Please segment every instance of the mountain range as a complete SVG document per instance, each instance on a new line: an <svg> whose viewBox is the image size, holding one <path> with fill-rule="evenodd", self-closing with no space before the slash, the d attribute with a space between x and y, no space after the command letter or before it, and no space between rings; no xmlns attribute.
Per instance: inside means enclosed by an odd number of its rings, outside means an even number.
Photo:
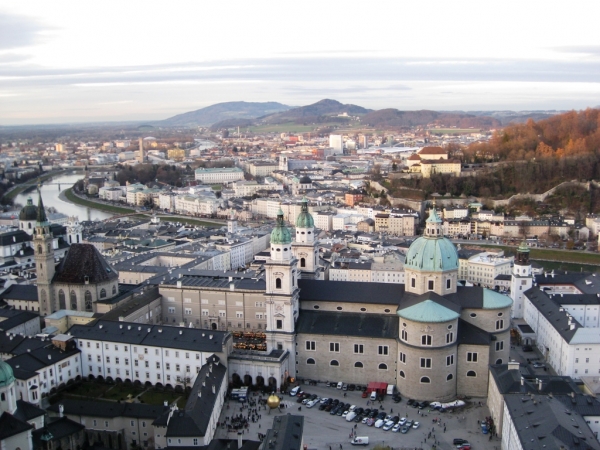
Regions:
<svg viewBox="0 0 600 450"><path fill-rule="evenodd" d="M208 126L213 130L260 125L272 125L290 123L311 125L338 124L348 124L351 119L358 116L362 125L377 128L407 128L432 124L448 127L490 129L497 128L510 123L526 122L530 117L536 120L549 117L560 111L525 111L521 112L505 111L476 111L472 112L456 111L434 111L430 110L404 111L393 108L374 110L351 104L343 104L333 99L325 99L310 105L294 107L275 102L232 102L220 103L172 117L155 124L162 126Z"/></svg>

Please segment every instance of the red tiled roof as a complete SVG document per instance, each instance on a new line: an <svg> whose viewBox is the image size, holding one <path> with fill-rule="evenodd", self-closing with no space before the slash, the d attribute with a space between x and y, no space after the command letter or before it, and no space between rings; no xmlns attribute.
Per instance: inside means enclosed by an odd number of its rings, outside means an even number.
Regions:
<svg viewBox="0 0 600 450"><path fill-rule="evenodd" d="M443 148L439 147L423 147L419 152L419 154L426 154L430 155L432 154L437 155L437 154L441 155L445 155L447 153Z"/></svg>

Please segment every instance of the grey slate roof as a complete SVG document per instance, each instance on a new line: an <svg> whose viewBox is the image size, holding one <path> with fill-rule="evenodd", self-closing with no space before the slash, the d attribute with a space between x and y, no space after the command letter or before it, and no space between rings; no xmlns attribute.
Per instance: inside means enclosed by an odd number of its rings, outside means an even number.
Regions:
<svg viewBox="0 0 600 450"><path fill-rule="evenodd" d="M188 349L192 351L213 352L222 352L226 341L231 335L227 332L223 331L189 328L155 325L142 325L135 323L100 320L94 323L86 325L73 325L67 333L79 339L101 340L106 341L171 348Z"/></svg>
<svg viewBox="0 0 600 450"><path fill-rule="evenodd" d="M0 246L4 246L13 245L16 243L28 242L32 240L32 237L23 230L16 230L14 231L10 231L0 234Z"/></svg>
<svg viewBox="0 0 600 450"><path fill-rule="evenodd" d="M75 434L85 429L85 426L71 420L66 417L62 417L51 421L47 421L45 427L36 430L32 432L32 439L34 444L34 448L46 448L46 443L40 439L45 432L50 432L54 438L50 441L56 444L61 439Z"/></svg>
<svg viewBox="0 0 600 450"><path fill-rule="evenodd" d="M184 409L174 412L167 426L166 437L204 437L208 428L209 422L217 401L221 387L226 380L227 368L222 364L217 356L212 355L202 367L196 378L191 392Z"/></svg>
<svg viewBox="0 0 600 450"><path fill-rule="evenodd" d="M22 400L17 400L17 409L15 412L14 416L19 419L24 421L28 421L35 418L39 417L45 414L44 410L30 403L26 402Z"/></svg>
<svg viewBox="0 0 600 450"><path fill-rule="evenodd" d="M300 279L298 282L300 289L300 301L317 301L351 303L365 303L397 305L404 292L404 285L393 284L389 283L371 283L336 281L326 281L318 280Z"/></svg>
<svg viewBox="0 0 600 450"><path fill-rule="evenodd" d="M397 339L399 322L397 316L392 315L321 311L301 310L299 316L296 326L296 333L301 334L338 335L374 338Z"/></svg>
<svg viewBox="0 0 600 450"><path fill-rule="evenodd" d="M86 280L93 284L104 282L111 280L118 279L118 274L106 261L94 246L90 244L72 244L70 249L57 268L53 279L53 283L67 283L84 284Z"/></svg>
<svg viewBox="0 0 600 450"><path fill-rule="evenodd" d="M303 438L303 434L304 416L293 415L289 414L282 416L276 416L273 421L273 428L268 430L264 442L270 443L268 447L269 450L301 450L301 446Z"/></svg>
<svg viewBox="0 0 600 450"><path fill-rule="evenodd" d="M459 319L458 322L457 339L458 345L482 345L489 346L493 336L489 333L479 328L474 325L467 322L462 319Z"/></svg>
<svg viewBox="0 0 600 450"><path fill-rule="evenodd" d="M17 300L34 301L38 301L37 287L33 285L19 285L15 284L15 285L10 286L0 295L0 299L5 300Z"/></svg>
<svg viewBox="0 0 600 450"><path fill-rule="evenodd" d="M0 332L10 332L12 329L32 320L39 319L39 315L29 311L17 310L6 310L0 309L0 317L4 317L7 319L0 321Z"/></svg>
<svg viewBox="0 0 600 450"><path fill-rule="evenodd" d="M33 426L15 417L7 412L3 412L0 418L0 441L27 431L34 428Z"/></svg>
<svg viewBox="0 0 600 450"><path fill-rule="evenodd" d="M574 392L579 393L580 391L571 378L567 376L539 375L529 375L529 371L526 366L521 365L518 370L512 369L511 371L508 364L501 364L499 365L490 365L490 371L500 393L503 394L548 394L552 393L555 396L567 396ZM541 391L539 381L541 381Z"/></svg>
<svg viewBox="0 0 600 450"><path fill-rule="evenodd" d="M570 342L576 333L577 329L581 327L581 326L574 317L572 319L573 329L569 326L567 313L559 310L561 307L554 299L549 297L546 293L542 291L537 287L533 287L525 292L524 294L538 310L548 321L562 337L566 342Z"/></svg>
<svg viewBox="0 0 600 450"><path fill-rule="evenodd" d="M168 409L161 405L154 405L138 403L122 403L99 401L95 401L72 399L63 399L63 400L49 407L47 410L58 413L60 403L64 408L64 413L68 415L90 416L106 418L125 417L155 419L161 416Z"/></svg>

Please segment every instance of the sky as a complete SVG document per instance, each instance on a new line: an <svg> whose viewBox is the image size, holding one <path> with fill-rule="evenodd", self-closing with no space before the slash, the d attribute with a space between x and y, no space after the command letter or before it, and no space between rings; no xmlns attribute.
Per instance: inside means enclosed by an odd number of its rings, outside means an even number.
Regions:
<svg viewBox="0 0 600 450"><path fill-rule="evenodd" d="M224 101L275 101L299 107L326 98L374 109L393 108L404 110L556 110L581 109L600 105L600 36L597 25L600 5L593 1L462 1L338 0L292 2L263 0L117 1L88 2L64 0L28 0L24 2L0 1L0 125L11 125L136 120L159 120Z"/></svg>

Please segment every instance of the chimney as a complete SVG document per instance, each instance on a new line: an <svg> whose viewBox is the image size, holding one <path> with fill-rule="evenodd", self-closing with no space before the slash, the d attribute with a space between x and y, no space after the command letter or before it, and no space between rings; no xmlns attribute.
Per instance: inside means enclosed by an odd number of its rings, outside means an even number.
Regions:
<svg viewBox="0 0 600 450"><path fill-rule="evenodd" d="M59 416L62 418L64 414L64 408L63 404L60 404L59 407Z"/></svg>
<svg viewBox="0 0 600 450"><path fill-rule="evenodd" d="M213 383L212 388L212 393L215 394L216 393L215 386Z"/></svg>
<svg viewBox="0 0 600 450"><path fill-rule="evenodd" d="M164 401L163 404L164 407L168 407L168 401Z"/></svg>
<svg viewBox="0 0 600 450"><path fill-rule="evenodd" d="M523 376L522 378L521 376L521 386L524 386L524 381L525 381Z"/></svg>
<svg viewBox="0 0 600 450"><path fill-rule="evenodd" d="M51 355L48 355L48 360L51 360L52 359Z"/></svg>
<svg viewBox="0 0 600 450"><path fill-rule="evenodd" d="M508 362L508 370L519 370L520 365L518 361L515 361L513 360Z"/></svg>
<svg viewBox="0 0 600 450"><path fill-rule="evenodd" d="M538 379L538 389L541 393L543 385L543 381L542 379Z"/></svg>
<svg viewBox="0 0 600 450"><path fill-rule="evenodd" d="M234 291L235 289L235 285L232 281L232 283L230 283L229 288L230 286L230 291Z"/></svg>
<svg viewBox="0 0 600 450"><path fill-rule="evenodd" d="M182 288L182 281L177 281L177 288Z"/></svg>

